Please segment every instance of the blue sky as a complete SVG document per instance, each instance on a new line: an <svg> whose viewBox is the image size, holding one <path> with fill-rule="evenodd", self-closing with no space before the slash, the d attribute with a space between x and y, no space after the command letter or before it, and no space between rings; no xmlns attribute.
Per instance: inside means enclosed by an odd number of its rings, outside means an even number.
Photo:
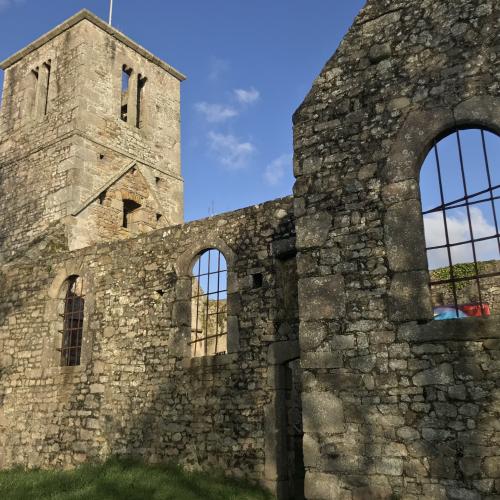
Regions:
<svg viewBox="0 0 500 500"><path fill-rule="evenodd" d="M360 0L339 1L315 0L192 0L178 1L152 0L114 0L113 25L155 54L186 74L188 78L182 85L182 164L185 181L185 218L191 220L205 217L211 212L220 213L290 194L293 186L292 163L292 114L302 101L325 62L333 53L364 2ZM4 59L81 9L86 8L107 20L109 0L0 0L0 59Z"/></svg>

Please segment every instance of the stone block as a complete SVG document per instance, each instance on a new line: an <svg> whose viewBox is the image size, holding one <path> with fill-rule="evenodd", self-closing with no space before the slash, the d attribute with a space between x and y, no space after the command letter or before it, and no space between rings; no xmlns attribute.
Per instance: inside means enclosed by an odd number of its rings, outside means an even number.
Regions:
<svg viewBox="0 0 500 500"><path fill-rule="evenodd" d="M190 298L192 293L192 287L191 278L179 278L176 283L175 287L176 295L177 300L186 300Z"/></svg>
<svg viewBox="0 0 500 500"><path fill-rule="evenodd" d="M373 44L370 48L368 56L371 63L377 63L391 56L392 52L390 43L386 42L386 43Z"/></svg>
<svg viewBox="0 0 500 500"><path fill-rule="evenodd" d="M1 353L0 356L0 369L10 367L13 363L13 357L10 355L5 353Z"/></svg>
<svg viewBox="0 0 500 500"><path fill-rule="evenodd" d="M99 394L104 393L105 389L105 386L102 384L91 384L90 387L90 393L93 394Z"/></svg>
<svg viewBox="0 0 500 500"><path fill-rule="evenodd" d="M318 321L309 321L307 322L303 322L300 327L300 333L299 337L300 347L302 351L309 351L314 350L320 346L326 338L328 334L327 326L323 323Z"/></svg>
<svg viewBox="0 0 500 500"><path fill-rule="evenodd" d="M303 427L305 432L324 434L334 434L344 432L344 413L342 401L337 397L329 392L314 392L302 394Z"/></svg>
<svg viewBox="0 0 500 500"><path fill-rule="evenodd" d="M283 258L289 256L294 255L296 251L296 238L289 238L273 241L271 245L271 251L273 256L279 258Z"/></svg>
<svg viewBox="0 0 500 500"><path fill-rule="evenodd" d="M487 477L492 478L500 478L500 455L496 456L486 457L483 464L482 468L484 471Z"/></svg>
<svg viewBox="0 0 500 500"><path fill-rule="evenodd" d="M322 246L327 239L332 228L332 216L326 212L322 212L317 214L304 216L297 223L297 249L302 250L308 248Z"/></svg>
<svg viewBox="0 0 500 500"><path fill-rule="evenodd" d="M354 369L354 370L358 370L364 373L368 373L373 370L376 364L377 359L376 355L367 355L363 356L359 356L350 358L349 363L350 367Z"/></svg>
<svg viewBox="0 0 500 500"><path fill-rule="evenodd" d="M114 335L116 330L115 329L114 327L105 327L103 331L103 334L105 338L109 338L113 336Z"/></svg>
<svg viewBox="0 0 500 500"><path fill-rule="evenodd" d="M402 428L398 429L396 433L398 437L402 439L407 442L410 441L415 441L415 440L420 438L420 435L418 431L412 427L400 427Z"/></svg>
<svg viewBox="0 0 500 500"><path fill-rule="evenodd" d="M423 223L416 225L416 220L421 221L421 206L418 200L412 199L400 203L396 203L388 208L384 218L384 233L388 264L391 271L396 272L400 272L419 271L427 269L427 262L425 250L425 241L423 227ZM389 199L398 197L411 196L405 192L397 195L391 192L393 194L385 193ZM404 190L413 193L412 184ZM407 183L397 183L397 186L406 186Z"/></svg>
<svg viewBox="0 0 500 500"><path fill-rule="evenodd" d="M402 109L409 106L411 103L410 99L406 97L399 97L390 101L388 105L389 110L393 111Z"/></svg>
<svg viewBox="0 0 500 500"><path fill-rule="evenodd" d="M305 497L309 500L338 500L342 494L341 485L338 479L335 475L308 471L305 476Z"/></svg>
<svg viewBox="0 0 500 500"><path fill-rule="evenodd" d="M299 309L301 318L303 321L339 318L345 316L346 304L344 278L339 274L329 276L299 279Z"/></svg>
<svg viewBox="0 0 500 500"><path fill-rule="evenodd" d="M435 385L446 385L453 384L454 380L453 372L453 368L451 364L448 363L444 363L434 368L422 371L413 376L412 380L414 385L418 386Z"/></svg>
<svg viewBox="0 0 500 500"><path fill-rule="evenodd" d="M275 342L269 346L268 355L268 362L270 365L281 364L291 360L298 359L300 355L298 341L285 341L283 342Z"/></svg>
<svg viewBox="0 0 500 500"><path fill-rule="evenodd" d="M374 485L358 486L354 488L352 494L352 500L386 500L392 497L392 489L389 484L382 485L384 484L376 485L378 484L372 484Z"/></svg>
<svg viewBox="0 0 500 500"><path fill-rule="evenodd" d="M457 487L452 487L447 488L447 493L448 499L453 500L480 500L483 498L479 492L469 489Z"/></svg>
<svg viewBox="0 0 500 500"><path fill-rule="evenodd" d="M409 210L414 210L419 207L414 206L414 202L420 199L419 186L415 178L393 183L386 185L382 190L382 196L384 203L388 206L396 204L410 203ZM393 215L397 215L401 213L401 210L397 210ZM400 204L397 208L401 208Z"/></svg>
<svg viewBox="0 0 500 500"><path fill-rule="evenodd" d="M314 438L312 434L305 433L303 437L303 448L304 466L308 468L317 468L321 463L321 456L320 445L318 441Z"/></svg>
<svg viewBox="0 0 500 500"><path fill-rule="evenodd" d="M177 324L179 326L191 326L191 302L186 300L181 301L175 301L173 308L173 319Z"/></svg>
<svg viewBox="0 0 500 500"><path fill-rule="evenodd" d="M382 475L393 476L401 476L403 472L403 460L399 458L394 458L380 457L375 460L371 468L374 473Z"/></svg>
<svg viewBox="0 0 500 500"><path fill-rule="evenodd" d="M402 322L418 320L432 319L432 309L428 284L428 275L427 271L415 271L413 272L402 272L394 274L391 283L389 297L389 310L390 316L393 321Z"/></svg>

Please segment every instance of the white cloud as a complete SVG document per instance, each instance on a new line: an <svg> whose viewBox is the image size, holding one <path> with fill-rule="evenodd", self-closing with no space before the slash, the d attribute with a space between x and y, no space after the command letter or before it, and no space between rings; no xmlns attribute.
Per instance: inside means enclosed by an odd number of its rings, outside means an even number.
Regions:
<svg viewBox="0 0 500 500"><path fill-rule="evenodd" d="M446 244L444 223L442 213L432 213L424 216L424 222L426 242L428 247ZM456 243L470 240L470 235L467 215L464 210L460 210L454 215L447 214L447 223L450 243ZM495 227L486 218L480 208L471 206L470 211L474 238L482 238L496 234ZM498 244L496 238L476 243L477 261L495 259L500 257L498 251ZM453 264L473 261L471 244L451 247ZM429 269L449 266L446 248L428 252Z"/></svg>
<svg viewBox="0 0 500 500"><path fill-rule="evenodd" d="M204 115L207 121L211 123L217 123L222 122L230 118L234 117L238 115L238 111L231 107L222 105L217 103L212 104L205 102L199 102L195 104L195 109L199 112Z"/></svg>
<svg viewBox="0 0 500 500"><path fill-rule="evenodd" d="M266 166L263 176L265 180L269 185L273 186L278 184L282 179L285 173L285 169L292 169L292 154L283 154L274 160Z"/></svg>
<svg viewBox="0 0 500 500"><path fill-rule="evenodd" d="M221 76L229 70L229 62L225 60L214 57L212 57L209 64L209 69L208 76L209 80L214 81L218 81Z"/></svg>
<svg viewBox="0 0 500 500"><path fill-rule="evenodd" d="M210 148L222 164L233 169L238 169L245 166L250 156L254 153L255 149L254 145L249 142L240 142L240 140L231 134L224 135L226 134L217 133L212 131L208 135Z"/></svg>
<svg viewBox="0 0 500 500"><path fill-rule="evenodd" d="M234 92L236 98L239 103L244 104L251 104L257 101L260 97L260 92L253 87L247 90L243 89L235 89Z"/></svg>
<svg viewBox="0 0 500 500"><path fill-rule="evenodd" d="M0 11L8 8L15 5L19 5L23 3L24 3L25 0L0 0Z"/></svg>

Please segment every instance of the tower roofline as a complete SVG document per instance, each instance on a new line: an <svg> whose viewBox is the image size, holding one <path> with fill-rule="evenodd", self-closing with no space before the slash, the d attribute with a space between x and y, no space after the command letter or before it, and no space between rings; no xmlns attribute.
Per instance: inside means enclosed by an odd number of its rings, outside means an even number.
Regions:
<svg viewBox="0 0 500 500"><path fill-rule="evenodd" d="M180 81L186 80L186 76L168 64L157 57L116 29L88 10L84 9L82 10L22 49L0 63L0 69L5 70L32 52L45 44L67 30L84 20L89 21L116 39L135 51L148 60L161 68L175 77Z"/></svg>

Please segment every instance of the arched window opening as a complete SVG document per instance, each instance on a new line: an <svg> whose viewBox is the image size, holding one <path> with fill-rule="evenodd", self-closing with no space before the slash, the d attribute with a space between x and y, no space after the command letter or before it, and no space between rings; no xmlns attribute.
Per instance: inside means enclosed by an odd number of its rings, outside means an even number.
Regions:
<svg viewBox="0 0 500 500"><path fill-rule="evenodd" d="M498 314L500 307L500 236L499 232L500 218L500 138L491 131L479 129L456 129L440 140L435 142L423 165L420 176L420 185L431 293L435 319L454 319L474 316L485 317Z"/></svg>
<svg viewBox="0 0 500 500"><path fill-rule="evenodd" d="M65 281L64 286L65 290L63 300L62 311L63 326L62 333L61 360L61 366L76 366L80 364L82 345L85 299L83 278L76 276L71 276Z"/></svg>
<svg viewBox="0 0 500 500"><path fill-rule="evenodd" d="M201 356L223 354L227 352L227 266L225 256L217 249L213 248L201 252L193 265L192 272L191 317L191 352L194 357Z"/></svg>
<svg viewBox="0 0 500 500"><path fill-rule="evenodd" d="M134 221L134 213L142 206L133 200L126 199L123 202L123 220L122 224L123 228L131 229Z"/></svg>

